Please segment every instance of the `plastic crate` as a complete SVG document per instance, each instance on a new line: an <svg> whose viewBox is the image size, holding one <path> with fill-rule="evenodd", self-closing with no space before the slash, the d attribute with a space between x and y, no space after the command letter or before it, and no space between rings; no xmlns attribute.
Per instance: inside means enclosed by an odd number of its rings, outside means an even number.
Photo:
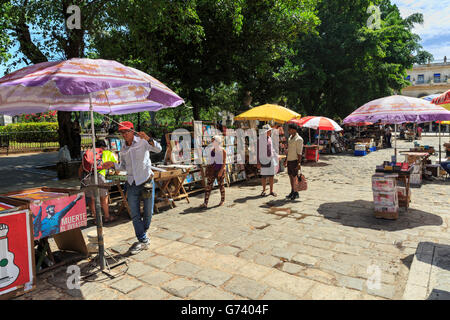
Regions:
<svg viewBox="0 0 450 320"><path fill-rule="evenodd" d="M376 149L377 151L376 146L374 146L369 149L372 153L373 152L376 151Z"/></svg>
<svg viewBox="0 0 450 320"><path fill-rule="evenodd" d="M367 155L367 151L355 150L354 153L355 156L363 156Z"/></svg>

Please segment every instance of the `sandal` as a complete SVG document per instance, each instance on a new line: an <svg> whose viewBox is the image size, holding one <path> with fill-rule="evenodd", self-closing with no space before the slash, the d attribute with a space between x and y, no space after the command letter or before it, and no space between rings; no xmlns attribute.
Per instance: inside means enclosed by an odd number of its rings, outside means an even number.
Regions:
<svg viewBox="0 0 450 320"><path fill-rule="evenodd" d="M203 203L202 206L201 204L199 208L202 209L207 209L207 204Z"/></svg>
<svg viewBox="0 0 450 320"><path fill-rule="evenodd" d="M221 201L218 206L223 206L224 205L224 201Z"/></svg>
<svg viewBox="0 0 450 320"><path fill-rule="evenodd" d="M109 218L106 218L104 219L105 223L110 222L116 221L117 219L117 217L110 215Z"/></svg>
<svg viewBox="0 0 450 320"><path fill-rule="evenodd" d="M274 192L270 192L270 196L271 195L275 197L277 197L277 194Z"/></svg>
<svg viewBox="0 0 450 320"><path fill-rule="evenodd" d="M263 191L260 195L260 196L265 197L266 195L265 191Z"/></svg>

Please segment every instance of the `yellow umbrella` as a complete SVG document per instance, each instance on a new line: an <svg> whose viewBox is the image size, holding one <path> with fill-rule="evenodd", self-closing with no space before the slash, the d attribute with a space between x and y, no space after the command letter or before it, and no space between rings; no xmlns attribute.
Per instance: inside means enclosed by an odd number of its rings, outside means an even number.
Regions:
<svg viewBox="0 0 450 320"><path fill-rule="evenodd" d="M235 117L234 120L249 120L270 121L272 120L276 122L283 123L288 121L294 118L300 118L301 115L287 108L278 105L270 104L266 104L253 108Z"/></svg>

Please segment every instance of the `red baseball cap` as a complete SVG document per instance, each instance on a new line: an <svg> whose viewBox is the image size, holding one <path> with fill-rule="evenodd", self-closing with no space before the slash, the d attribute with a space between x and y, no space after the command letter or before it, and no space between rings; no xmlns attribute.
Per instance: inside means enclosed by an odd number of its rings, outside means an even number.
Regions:
<svg viewBox="0 0 450 320"><path fill-rule="evenodd" d="M132 122L128 121L124 121L120 123L119 122L119 126L118 130L120 131L123 130L127 130L134 129L134 126Z"/></svg>

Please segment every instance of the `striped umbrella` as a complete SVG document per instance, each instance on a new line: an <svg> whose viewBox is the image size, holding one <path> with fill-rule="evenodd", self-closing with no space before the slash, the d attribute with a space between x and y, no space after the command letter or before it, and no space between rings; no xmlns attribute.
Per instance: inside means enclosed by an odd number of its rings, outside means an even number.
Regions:
<svg viewBox="0 0 450 320"><path fill-rule="evenodd" d="M90 111L92 106L93 111L104 114L122 114L146 111L156 111L163 108L176 107L185 101L161 82L146 73L111 60L73 58L69 60L53 62L46 62L26 67L0 78L0 113L10 115L46 112L50 110L67 111Z"/></svg>
<svg viewBox="0 0 450 320"><path fill-rule="evenodd" d="M367 103L360 107L344 119L343 124L349 123L367 121L375 123L380 120L384 123L398 124L408 122L419 123L440 120L450 120L450 112L443 108L423 99L397 95L394 95L374 100Z"/></svg>
<svg viewBox="0 0 450 320"><path fill-rule="evenodd" d="M320 132L321 130L330 131L341 131L343 130L336 122L331 119L325 117L317 116L308 116L298 119L292 119L287 122L296 124L301 127L305 127L311 129L319 130L318 135L318 140L317 145L319 145ZM310 136L310 129L309 134ZM311 141L311 136L310 139Z"/></svg>
<svg viewBox="0 0 450 320"><path fill-rule="evenodd" d="M318 130L335 131L342 131L343 129L333 120L325 117L317 116L307 116L300 119L292 119L287 123L294 123L300 126L300 127L304 127Z"/></svg>
<svg viewBox="0 0 450 320"><path fill-rule="evenodd" d="M450 90L448 90L448 91L438 96L433 98L431 102L437 105L439 105L447 109L448 110L450 110Z"/></svg>

